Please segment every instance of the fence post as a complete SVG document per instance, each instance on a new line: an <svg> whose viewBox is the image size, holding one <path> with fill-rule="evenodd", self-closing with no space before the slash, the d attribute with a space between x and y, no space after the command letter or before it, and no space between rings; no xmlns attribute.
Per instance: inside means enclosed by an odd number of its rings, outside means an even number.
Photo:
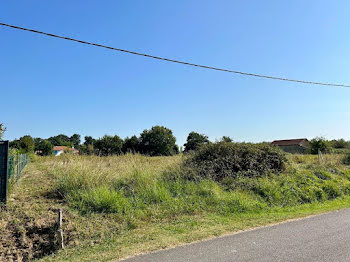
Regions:
<svg viewBox="0 0 350 262"><path fill-rule="evenodd" d="M8 178L8 158L9 142L7 141L0 141L0 202L1 202L6 204L7 198Z"/></svg>

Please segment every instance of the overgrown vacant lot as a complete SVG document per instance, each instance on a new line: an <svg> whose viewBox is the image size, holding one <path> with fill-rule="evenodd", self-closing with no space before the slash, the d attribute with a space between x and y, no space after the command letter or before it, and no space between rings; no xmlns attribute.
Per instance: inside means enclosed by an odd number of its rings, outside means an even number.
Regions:
<svg viewBox="0 0 350 262"><path fill-rule="evenodd" d="M284 171L269 173L257 176L254 172L242 173L234 177L215 177L204 175L198 177L196 172L205 172L210 169L214 173L225 174L232 166L219 169L215 166L195 171L186 169L187 157L183 156L163 157L149 157L132 154L100 158L95 156L68 156L37 158L26 168L23 178L15 187L7 209L0 214L0 250L4 257L17 256L25 259L38 258L49 261L103 261L121 258L139 253L168 247L261 225L350 206L350 169L342 162L344 155L326 155L324 164L319 164L317 156L288 155ZM53 229L59 207L64 208L64 227L66 250L58 250ZM53 252L50 256L43 256Z"/></svg>

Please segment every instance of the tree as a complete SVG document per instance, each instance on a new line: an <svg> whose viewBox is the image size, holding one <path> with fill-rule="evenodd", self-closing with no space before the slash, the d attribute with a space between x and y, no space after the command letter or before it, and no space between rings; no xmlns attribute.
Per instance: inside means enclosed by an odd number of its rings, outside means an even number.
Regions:
<svg viewBox="0 0 350 262"><path fill-rule="evenodd" d="M15 149L21 149L20 145L20 141L16 139L14 140L9 143L9 147Z"/></svg>
<svg viewBox="0 0 350 262"><path fill-rule="evenodd" d="M88 146L89 145L94 145L94 144L96 140L91 136L85 136L84 138L85 142L84 140L84 145Z"/></svg>
<svg viewBox="0 0 350 262"><path fill-rule="evenodd" d="M6 130L6 128L1 122L0 125L0 140L1 140L3 135Z"/></svg>
<svg viewBox="0 0 350 262"><path fill-rule="evenodd" d="M78 148L80 146L81 140L81 136L78 134L74 134L69 138L69 142L71 142L75 148Z"/></svg>
<svg viewBox="0 0 350 262"><path fill-rule="evenodd" d="M45 156L51 155L53 153L52 148L53 150L53 145L48 140L44 139L37 138L33 140L37 142L35 142L35 151L38 152L38 155Z"/></svg>
<svg viewBox="0 0 350 262"><path fill-rule="evenodd" d="M334 148L340 149L345 148L347 148L348 147L350 143L349 142L344 140L345 139L337 139L339 140L334 140L330 141L330 145Z"/></svg>
<svg viewBox="0 0 350 262"><path fill-rule="evenodd" d="M24 151L25 153L29 153L34 152L35 145L34 141L32 137L28 135L27 135L20 138L19 143L20 149Z"/></svg>
<svg viewBox="0 0 350 262"><path fill-rule="evenodd" d="M72 147L73 145L73 144L68 136L63 134L59 134L59 135L48 138L48 139L52 145L57 146L65 146Z"/></svg>
<svg viewBox="0 0 350 262"><path fill-rule="evenodd" d="M120 154L122 151L123 140L118 136L117 135L113 136L110 136L106 135L96 141L94 145L95 147L101 155L106 156L116 154Z"/></svg>
<svg viewBox="0 0 350 262"><path fill-rule="evenodd" d="M199 149L202 145L209 144L210 141L206 135L197 133L196 132L192 132L188 134L187 141L184 145L185 147L184 152L188 152L190 151Z"/></svg>
<svg viewBox="0 0 350 262"><path fill-rule="evenodd" d="M122 149L123 153L138 153L140 148L139 144L139 140L135 135L129 138L130 137L125 137Z"/></svg>
<svg viewBox="0 0 350 262"><path fill-rule="evenodd" d="M84 139L85 140L83 144L83 145L80 146L80 152L83 154L91 155L95 153L94 145L96 141L92 136L85 136Z"/></svg>
<svg viewBox="0 0 350 262"><path fill-rule="evenodd" d="M229 143L233 142L233 139L228 136L224 136L221 138L221 142L225 142Z"/></svg>
<svg viewBox="0 0 350 262"><path fill-rule="evenodd" d="M310 144L311 154L318 154L319 151L323 152L321 153L325 153L329 152L329 146L327 141L322 137L316 137L310 141Z"/></svg>
<svg viewBox="0 0 350 262"><path fill-rule="evenodd" d="M179 154L180 152L179 146L175 144L173 150L174 154Z"/></svg>
<svg viewBox="0 0 350 262"><path fill-rule="evenodd" d="M152 156L171 155L175 154L176 139L173 134L171 130L165 127L161 126L154 126L149 130L145 130L141 133L140 138L140 148L142 153Z"/></svg>

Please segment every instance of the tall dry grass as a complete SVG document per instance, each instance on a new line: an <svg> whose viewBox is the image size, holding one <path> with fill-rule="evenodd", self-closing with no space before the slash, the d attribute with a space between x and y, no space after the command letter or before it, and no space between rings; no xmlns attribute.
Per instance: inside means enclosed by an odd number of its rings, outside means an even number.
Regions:
<svg viewBox="0 0 350 262"><path fill-rule="evenodd" d="M305 155L288 155L287 170L281 174L272 174L257 178L249 178L225 179L219 182L208 179L197 181L186 180L181 176L183 156L161 157L151 157L129 154L119 156L104 157L90 156L72 156L68 155L44 158L39 164L54 177L55 183L54 190L72 207L83 213L115 213L122 220L152 220L171 219L182 215L208 213L223 215L231 215L235 213L267 211L272 208L282 208L288 206L294 206L306 203L320 202L341 197L350 194L350 172L347 166L342 164L342 156L336 155L324 155L325 163L319 164L317 156Z"/></svg>

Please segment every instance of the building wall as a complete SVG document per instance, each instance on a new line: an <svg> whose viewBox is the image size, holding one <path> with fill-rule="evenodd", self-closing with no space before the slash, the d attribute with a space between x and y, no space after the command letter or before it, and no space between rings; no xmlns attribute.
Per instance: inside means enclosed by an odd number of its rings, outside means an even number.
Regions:
<svg viewBox="0 0 350 262"><path fill-rule="evenodd" d="M292 145L290 146L279 146L281 150L282 150L289 153L296 154L305 154L307 149L307 148L302 147L298 145Z"/></svg>
<svg viewBox="0 0 350 262"><path fill-rule="evenodd" d="M64 151L62 150L54 150L54 155L57 156L58 156L64 153Z"/></svg>

